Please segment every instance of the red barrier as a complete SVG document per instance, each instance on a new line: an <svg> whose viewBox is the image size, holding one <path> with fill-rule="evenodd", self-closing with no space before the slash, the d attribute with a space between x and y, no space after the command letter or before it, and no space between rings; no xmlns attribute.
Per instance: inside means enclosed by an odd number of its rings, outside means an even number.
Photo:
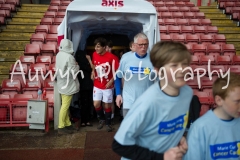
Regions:
<svg viewBox="0 0 240 160"><path fill-rule="evenodd" d="M26 124L27 109L27 105L29 98L8 99L7 99L1 98L0 107L0 127L26 127L30 125L27 122ZM48 132L49 130L49 122L48 109L49 111L48 105L48 101L47 104L47 111L46 116L45 131ZM46 100L47 102L47 99L43 99Z"/></svg>
<svg viewBox="0 0 240 160"><path fill-rule="evenodd" d="M202 2L202 0L198 0L197 2L197 6L201 6Z"/></svg>

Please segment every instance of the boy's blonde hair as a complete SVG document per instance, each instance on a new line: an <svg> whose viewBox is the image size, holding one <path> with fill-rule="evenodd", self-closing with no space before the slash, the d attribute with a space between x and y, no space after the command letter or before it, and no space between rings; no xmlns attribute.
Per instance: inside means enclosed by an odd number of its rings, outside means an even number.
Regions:
<svg viewBox="0 0 240 160"><path fill-rule="evenodd" d="M215 97L217 95L221 97L223 99L225 99L230 91L233 91L236 87L240 87L240 75L234 73L230 73L230 76L229 77L227 76L223 78L221 77L219 78L214 82L212 92L213 90L213 96ZM229 79L229 83L226 89L222 89L222 87L226 86L228 82L228 78Z"/></svg>
<svg viewBox="0 0 240 160"><path fill-rule="evenodd" d="M153 47L150 53L150 59L152 63L153 66L159 69L165 65L171 62L181 62L186 59L187 59L187 61L190 65L191 59L191 55L185 45L179 42L171 41L160 41L162 42L157 42Z"/></svg>

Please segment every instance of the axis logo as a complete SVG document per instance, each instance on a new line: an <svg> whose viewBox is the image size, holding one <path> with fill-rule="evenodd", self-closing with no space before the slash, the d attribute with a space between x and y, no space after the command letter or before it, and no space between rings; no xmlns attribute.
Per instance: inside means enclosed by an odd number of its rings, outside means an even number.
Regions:
<svg viewBox="0 0 240 160"><path fill-rule="evenodd" d="M123 1L124 2L125 1L121 0L117 1L119 0L102 0L102 6L105 7L123 7L124 5Z"/></svg>

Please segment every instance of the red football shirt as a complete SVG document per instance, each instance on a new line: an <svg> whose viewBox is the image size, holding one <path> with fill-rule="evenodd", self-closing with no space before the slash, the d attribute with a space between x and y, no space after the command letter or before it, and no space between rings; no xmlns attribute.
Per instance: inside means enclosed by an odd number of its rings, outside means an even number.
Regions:
<svg viewBox="0 0 240 160"><path fill-rule="evenodd" d="M117 57L111 53L109 52L104 53L106 54L100 55L95 52L94 51L92 58L92 62L95 67L95 73L94 86L100 89L106 89L106 85L113 77L113 71L114 69L114 74L117 69L118 69L119 65L119 61ZM114 87L114 83L112 83L112 85L108 88L112 88Z"/></svg>

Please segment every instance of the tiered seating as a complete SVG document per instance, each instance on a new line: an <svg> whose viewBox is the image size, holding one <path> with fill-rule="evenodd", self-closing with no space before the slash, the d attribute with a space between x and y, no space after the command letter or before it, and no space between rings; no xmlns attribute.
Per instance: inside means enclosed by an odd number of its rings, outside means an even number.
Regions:
<svg viewBox="0 0 240 160"><path fill-rule="evenodd" d="M238 0L218 0L218 7L219 9L223 9L224 13L228 15L230 15L230 16L232 20L236 20L240 22L240 1Z"/></svg>
<svg viewBox="0 0 240 160"><path fill-rule="evenodd" d="M200 78L199 83L196 77L192 79L187 82L192 88L198 91L194 93L199 96L201 102L203 106L201 114L205 113L208 109L212 107L214 102L211 93L207 92L203 92L203 90L211 89L213 83L216 78L221 72L225 72L229 69L234 72L240 73L240 67L235 64L240 64L239 56L236 56L236 50L233 44L226 44L227 41L225 35L218 33L218 29L216 26L212 26L212 23L210 19L205 18L205 14L199 10L199 8L193 5L192 2L174 1L157 1L152 0L151 2L155 7L158 12L158 20L160 31L160 36L162 41L179 41L186 45L188 49L192 55L192 59L191 66L194 72L195 76L198 74L204 74L204 77ZM208 66L209 60L211 64L210 68L210 72L208 72ZM210 76L214 76L213 80L209 80ZM234 11L238 9L233 7Z"/></svg>

